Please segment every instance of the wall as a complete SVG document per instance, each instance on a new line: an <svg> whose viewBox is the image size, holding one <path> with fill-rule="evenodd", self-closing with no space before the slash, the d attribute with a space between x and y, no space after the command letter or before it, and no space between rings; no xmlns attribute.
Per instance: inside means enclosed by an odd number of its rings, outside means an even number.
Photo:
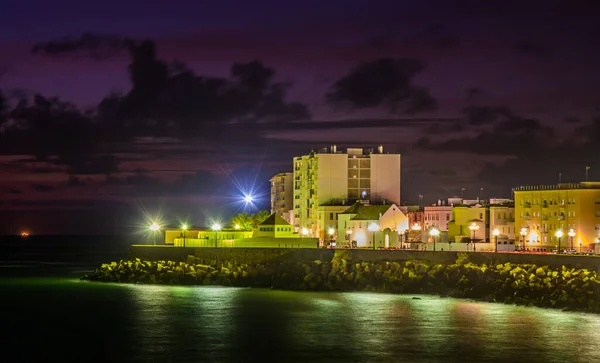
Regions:
<svg viewBox="0 0 600 363"><path fill-rule="evenodd" d="M317 187L316 191L318 200L317 205L327 204L333 200L344 200L348 198L348 154L318 154Z"/></svg>
<svg viewBox="0 0 600 363"><path fill-rule="evenodd" d="M360 261L392 261L423 260L435 263L454 264L460 252L454 251L450 252L416 251L405 250L331 249L290 249L268 248L237 248L233 249L219 248L198 248L163 246L135 245L130 248L131 257L149 260L184 260L190 255L206 259L236 260L240 263L260 263L273 260L312 261L316 260L327 261L331 260L336 253ZM471 262L479 264L502 264L506 263L533 264L540 266L548 265L553 268L559 268L563 266L584 268L600 272L600 257L592 256L551 255L537 254L469 252L462 252Z"/></svg>
<svg viewBox="0 0 600 363"><path fill-rule="evenodd" d="M392 203L401 204L401 154L370 154L371 164L371 201L385 201L390 204Z"/></svg>

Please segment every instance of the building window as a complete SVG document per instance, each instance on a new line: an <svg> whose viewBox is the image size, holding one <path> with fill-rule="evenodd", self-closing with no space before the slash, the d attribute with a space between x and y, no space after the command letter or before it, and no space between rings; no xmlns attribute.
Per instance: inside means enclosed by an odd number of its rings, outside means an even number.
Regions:
<svg viewBox="0 0 600 363"><path fill-rule="evenodd" d="M329 219L332 220L334 219L333 214L334 213L330 213L330 215Z"/></svg>

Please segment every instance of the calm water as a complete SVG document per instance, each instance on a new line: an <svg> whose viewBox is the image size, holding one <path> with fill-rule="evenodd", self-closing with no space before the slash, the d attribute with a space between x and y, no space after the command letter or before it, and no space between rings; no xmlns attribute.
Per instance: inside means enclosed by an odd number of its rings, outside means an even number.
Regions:
<svg viewBox="0 0 600 363"><path fill-rule="evenodd" d="M11 259L0 262L0 286L2 306L0 320L2 361L103 362L252 362L257 361L290 362L302 361L319 362L507 362L600 362L600 316L420 296L420 301L408 296L356 293L302 293L257 289L151 286L81 282L76 278L90 266L68 257L64 263L48 257L50 261L18 260L21 255L13 254Z"/></svg>

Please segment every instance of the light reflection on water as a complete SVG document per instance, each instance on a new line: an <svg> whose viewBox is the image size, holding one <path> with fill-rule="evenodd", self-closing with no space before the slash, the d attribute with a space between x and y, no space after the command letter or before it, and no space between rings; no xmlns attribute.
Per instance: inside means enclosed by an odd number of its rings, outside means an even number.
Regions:
<svg viewBox="0 0 600 363"><path fill-rule="evenodd" d="M97 349L94 357L101 361L152 361L161 362L212 361L266 361L289 362L297 361L340 362L497 362L505 361L552 362L556 361L583 362L600 361L600 316L424 296L414 300L412 296L358 293L306 293L253 289L213 287L179 287L86 283L60 279L24 279L17 283L0 280L0 288L7 292L10 315L16 323L27 324L46 348L43 361L64 356L56 347L68 340L70 349ZM72 319L70 328L43 330L64 318ZM21 351L17 357L23 360L40 360L35 351ZM5 346L10 350L19 346L19 340ZM9 315L5 308L1 314L4 322Z"/></svg>

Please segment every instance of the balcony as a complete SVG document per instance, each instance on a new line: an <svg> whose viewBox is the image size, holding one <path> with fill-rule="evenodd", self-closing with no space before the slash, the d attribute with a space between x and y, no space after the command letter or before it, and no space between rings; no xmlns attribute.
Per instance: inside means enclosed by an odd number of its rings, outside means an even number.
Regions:
<svg viewBox="0 0 600 363"><path fill-rule="evenodd" d="M565 216L563 215L561 215L557 217L559 221L560 220L565 220Z"/></svg>

